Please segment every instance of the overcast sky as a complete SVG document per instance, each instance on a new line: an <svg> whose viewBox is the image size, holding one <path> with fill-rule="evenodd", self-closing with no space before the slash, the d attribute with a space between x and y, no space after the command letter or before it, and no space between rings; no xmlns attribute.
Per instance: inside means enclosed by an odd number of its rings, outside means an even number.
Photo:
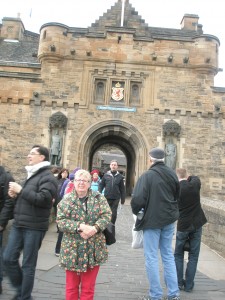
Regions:
<svg viewBox="0 0 225 300"><path fill-rule="evenodd" d="M215 86L225 87L225 21L223 5L224 0L162 0L129 0L132 5L149 26L171 28L180 28L180 23L184 14L197 14L199 17L199 24L203 24L203 32L206 34L211 34L218 37L221 44L219 50L219 68L223 68L224 72L219 72L215 78ZM115 4L117 0L67 0L60 1L48 0L6 0L0 9L0 24L3 17L17 17L19 12L26 30L32 31L38 33L41 26L46 23L51 22L59 22L71 27L88 27L107 11L111 6Z"/></svg>

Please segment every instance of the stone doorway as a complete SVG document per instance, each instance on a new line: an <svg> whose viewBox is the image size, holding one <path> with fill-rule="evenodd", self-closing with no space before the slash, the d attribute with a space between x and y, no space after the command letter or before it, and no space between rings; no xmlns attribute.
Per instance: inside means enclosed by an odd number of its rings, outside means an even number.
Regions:
<svg viewBox="0 0 225 300"><path fill-rule="evenodd" d="M100 122L90 127L84 134L80 143L79 158L79 165L82 165L85 169L91 170L92 168L93 159L94 155L98 149L105 145L111 145L121 150L124 154L126 158L127 163L126 172L126 187L127 195L131 195L134 186L137 179L142 172L146 170L148 161L147 157L147 153L148 145L143 136L134 126L126 122L118 120L112 120L108 121Z"/></svg>

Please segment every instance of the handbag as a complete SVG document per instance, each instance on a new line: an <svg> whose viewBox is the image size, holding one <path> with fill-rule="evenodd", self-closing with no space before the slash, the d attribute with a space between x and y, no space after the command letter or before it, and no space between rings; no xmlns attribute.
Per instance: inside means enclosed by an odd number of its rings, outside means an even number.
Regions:
<svg viewBox="0 0 225 300"><path fill-rule="evenodd" d="M135 229L135 225L134 223L132 230L132 243L131 247L134 249L144 248L143 247L143 230L138 230L140 231L133 230Z"/></svg>
<svg viewBox="0 0 225 300"><path fill-rule="evenodd" d="M103 233L105 236L106 241L106 245L111 245L115 243L116 242L115 233L115 226L114 224L110 222L107 226L103 232Z"/></svg>
<svg viewBox="0 0 225 300"><path fill-rule="evenodd" d="M188 236L183 246L183 251L190 252L190 239Z"/></svg>

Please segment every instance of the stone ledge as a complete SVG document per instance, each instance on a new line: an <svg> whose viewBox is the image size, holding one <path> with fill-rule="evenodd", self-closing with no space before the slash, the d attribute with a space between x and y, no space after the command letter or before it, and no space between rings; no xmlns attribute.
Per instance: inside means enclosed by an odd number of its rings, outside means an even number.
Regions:
<svg viewBox="0 0 225 300"><path fill-rule="evenodd" d="M208 221L206 225L203 226L203 232L202 241L212 249L219 253L221 256L225 257L225 202L220 200L214 200L207 198L202 198L201 200L202 206Z"/></svg>

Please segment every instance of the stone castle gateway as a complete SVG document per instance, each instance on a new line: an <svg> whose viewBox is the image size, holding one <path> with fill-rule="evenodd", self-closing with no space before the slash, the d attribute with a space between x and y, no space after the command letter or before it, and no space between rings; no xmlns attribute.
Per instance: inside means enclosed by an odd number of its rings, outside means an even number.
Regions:
<svg viewBox="0 0 225 300"><path fill-rule="evenodd" d="M218 64L220 42L216 36L204 33L197 15L185 14L182 19L180 29L150 27L141 17L129 1L125 1L123 24L121 24L122 1L118 0L113 6L88 28L69 27L63 24L55 23L42 24L40 35L26 30L20 18L4 17L0 26L0 112L1 118L0 135L0 162L12 171L16 178L23 177L26 155L33 144L44 144L50 148L52 136L57 132L62 142L61 149L60 164L71 169L80 166L90 170L95 152L105 144L116 146L125 154L127 161L126 191L130 194L139 175L148 168L148 152L151 147L159 146L165 148L172 144L176 150L176 167L185 167L192 173L199 175L202 180L202 195L220 200L225 200L225 140L224 136L225 114L225 87L214 87L214 78L220 70Z"/></svg>

